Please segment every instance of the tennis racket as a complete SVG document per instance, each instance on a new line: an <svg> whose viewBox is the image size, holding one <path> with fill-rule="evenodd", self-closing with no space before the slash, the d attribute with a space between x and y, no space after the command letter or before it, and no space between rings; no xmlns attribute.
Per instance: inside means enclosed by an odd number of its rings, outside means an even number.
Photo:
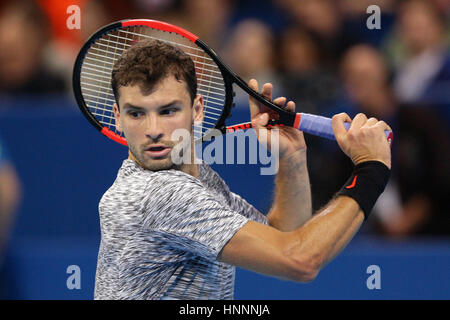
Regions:
<svg viewBox="0 0 450 320"><path fill-rule="evenodd" d="M209 140L213 135L213 129L219 129L223 134L251 128L251 122L226 126L226 119L230 117L233 104L233 83L238 86L259 102L278 113L277 118L269 121L269 126L283 125L293 127L307 133L329 139L335 139L330 118L304 113L296 113L285 110L276 105L257 92L253 90L236 74L230 69L212 49L195 35L177 26L154 20L133 19L116 22L103 27L92 35L84 45L80 51L75 62L73 73L73 89L79 107L84 115L94 127L107 137L123 145L127 145L126 139L121 132L116 129L113 107L115 100L111 84L111 73L116 60L131 46L139 41L147 39L155 39L167 42L181 49L189 55L194 63L197 77L198 93L203 96L204 106L204 119L201 125L194 125L194 138L196 143ZM386 135L390 145L393 138L393 133L387 130ZM351 124L346 123L347 130Z"/></svg>

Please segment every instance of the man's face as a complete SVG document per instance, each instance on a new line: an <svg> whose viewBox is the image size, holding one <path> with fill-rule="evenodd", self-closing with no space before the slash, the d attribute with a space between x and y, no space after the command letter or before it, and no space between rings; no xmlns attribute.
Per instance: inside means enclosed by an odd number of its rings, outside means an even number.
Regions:
<svg viewBox="0 0 450 320"><path fill-rule="evenodd" d="M143 94L139 84L119 87L119 99L120 111L115 103L114 110L116 121L116 127L119 131L123 131L128 144L131 158L144 168L154 171L171 169L175 167L171 157L171 152L178 141L172 141L171 137L174 130L179 129L185 129L192 134L193 121L202 121L203 113L203 102L201 96L197 96L192 105L190 96L185 82L176 80L174 76L170 75L157 83L149 94ZM194 153L194 147L189 151Z"/></svg>

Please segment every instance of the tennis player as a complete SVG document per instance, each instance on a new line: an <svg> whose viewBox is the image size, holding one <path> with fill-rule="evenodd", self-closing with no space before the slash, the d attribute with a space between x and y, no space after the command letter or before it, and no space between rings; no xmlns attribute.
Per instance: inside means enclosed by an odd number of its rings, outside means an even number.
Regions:
<svg viewBox="0 0 450 320"><path fill-rule="evenodd" d="M194 65L190 57L175 47L159 41L141 41L130 48L117 60L112 73L112 85L117 102L114 107L117 128L124 133L129 147L129 157L124 161L113 184L102 197L99 208L102 235L98 258L95 288L95 299L233 299L235 266L280 278L300 282L311 282L323 267L343 249L357 231L386 185L390 170L390 150L384 131L390 129L385 122L359 114L352 120L344 113L333 116L333 127L339 146L355 162L354 172L342 189L322 210L312 215L310 187L306 159L306 145L302 132L292 128L279 127L279 169L275 182L275 198L270 212L265 216L238 195L230 191L226 183L206 163L196 164L194 160L176 166L170 154L179 141L170 140L174 130L185 129L192 133L194 122L203 120L203 99L198 93ZM265 129L271 114L250 97L249 103L252 122L260 142L270 147L272 131ZM274 100L276 104L294 112L295 103L282 97ZM265 84L260 92L272 100L272 84ZM248 85L258 91L258 83L252 79ZM345 129L344 122L352 122L349 131ZM191 160L195 157L195 148L190 148Z"/></svg>

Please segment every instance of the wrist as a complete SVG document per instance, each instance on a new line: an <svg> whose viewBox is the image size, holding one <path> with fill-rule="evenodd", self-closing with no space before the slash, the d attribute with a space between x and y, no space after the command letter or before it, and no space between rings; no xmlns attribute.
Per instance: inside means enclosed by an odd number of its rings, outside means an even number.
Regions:
<svg viewBox="0 0 450 320"><path fill-rule="evenodd" d="M307 150L306 146L292 151L288 151L283 153L280 153L280 162L286 162L299 161L301 162L306 160Z"/></svg>
<svg viewBox="0 0 450 320"><path fill-rule="evenodd" d="M390 170L382 161L366 161L356 165L350 177L338 193L337 195L344 195L353 198L359 205L364 214L365 219L366 221L378 198L384 190L390 175Z"/></svg>
<svg viewBox="0 0 450 320"><path fill-rule="evenodd" d="M352 163L353 162L355 166L357 166L366 162L380 162L384 164L389 169L391 169L391 164L390 159L383 160L383 159L370 158L366 157L367 158L358 158L352 159Z"/></svg>
<svg viewBox="0 0 450 320"><path fill-rule="evenodd" d="M302 168L306 168L307 162L307 158L306 149L300 149L287 155L280 156L279 161L279 168L278 175L286 175L291 176L295 174L300 174Z"/></svg>

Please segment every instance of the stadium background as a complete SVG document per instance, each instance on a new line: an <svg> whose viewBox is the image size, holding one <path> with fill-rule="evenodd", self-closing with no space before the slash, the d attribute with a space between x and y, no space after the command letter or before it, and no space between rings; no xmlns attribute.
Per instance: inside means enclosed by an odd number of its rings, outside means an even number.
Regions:
<svg viewBox="0 0 450 320"><path fill-rule="evenodd" d="M0 170L9 163L19 182L15 190L17 203L1 214L10 216L9 223L1 224L4 241L1 255L0 299L92 299L97 255L100 238L97 205L106 188L111 185L122 161L127 155L126 149L106 139L87 123L78 110L71 92L70 76L76 54L87 36L106 23L126 18L153 18L177 24L195 33L212 46L245 80L255 76L260 82L270 81L274 83L277 95L284 95L296 101L298 110L330 116L343 110L352 115L361 111L385 120L393 126L395 135L393 150L393 180L369 220L338 258L330 263L312 283L300 284L274 279L237 269L235 299L450 299L450 212L448 203L450 177L449 134L450 109L449 6L447 1L407 1L293 0L255 1L200 0L68 1L39 0L35 1L2 1L0 10ZM314 208L319 209L346 179L351 166L333 142L307 136L309 165L312 187ZM212 165L236 192L263 211L267 211L272 198L273 176L260 176L258 165L225 165ZM381 10L381 30L368 30L366 8L375 3ZM232 122L247 121L246 96L238 91ZM68 290L66 283L69 265L78 265L81 271L81 289ZM369 290L367 267L378 265L381 271L381 289ZM66 11L71 4L80 7L81 29L70 30L66 24L72 13Z"/></svg>

